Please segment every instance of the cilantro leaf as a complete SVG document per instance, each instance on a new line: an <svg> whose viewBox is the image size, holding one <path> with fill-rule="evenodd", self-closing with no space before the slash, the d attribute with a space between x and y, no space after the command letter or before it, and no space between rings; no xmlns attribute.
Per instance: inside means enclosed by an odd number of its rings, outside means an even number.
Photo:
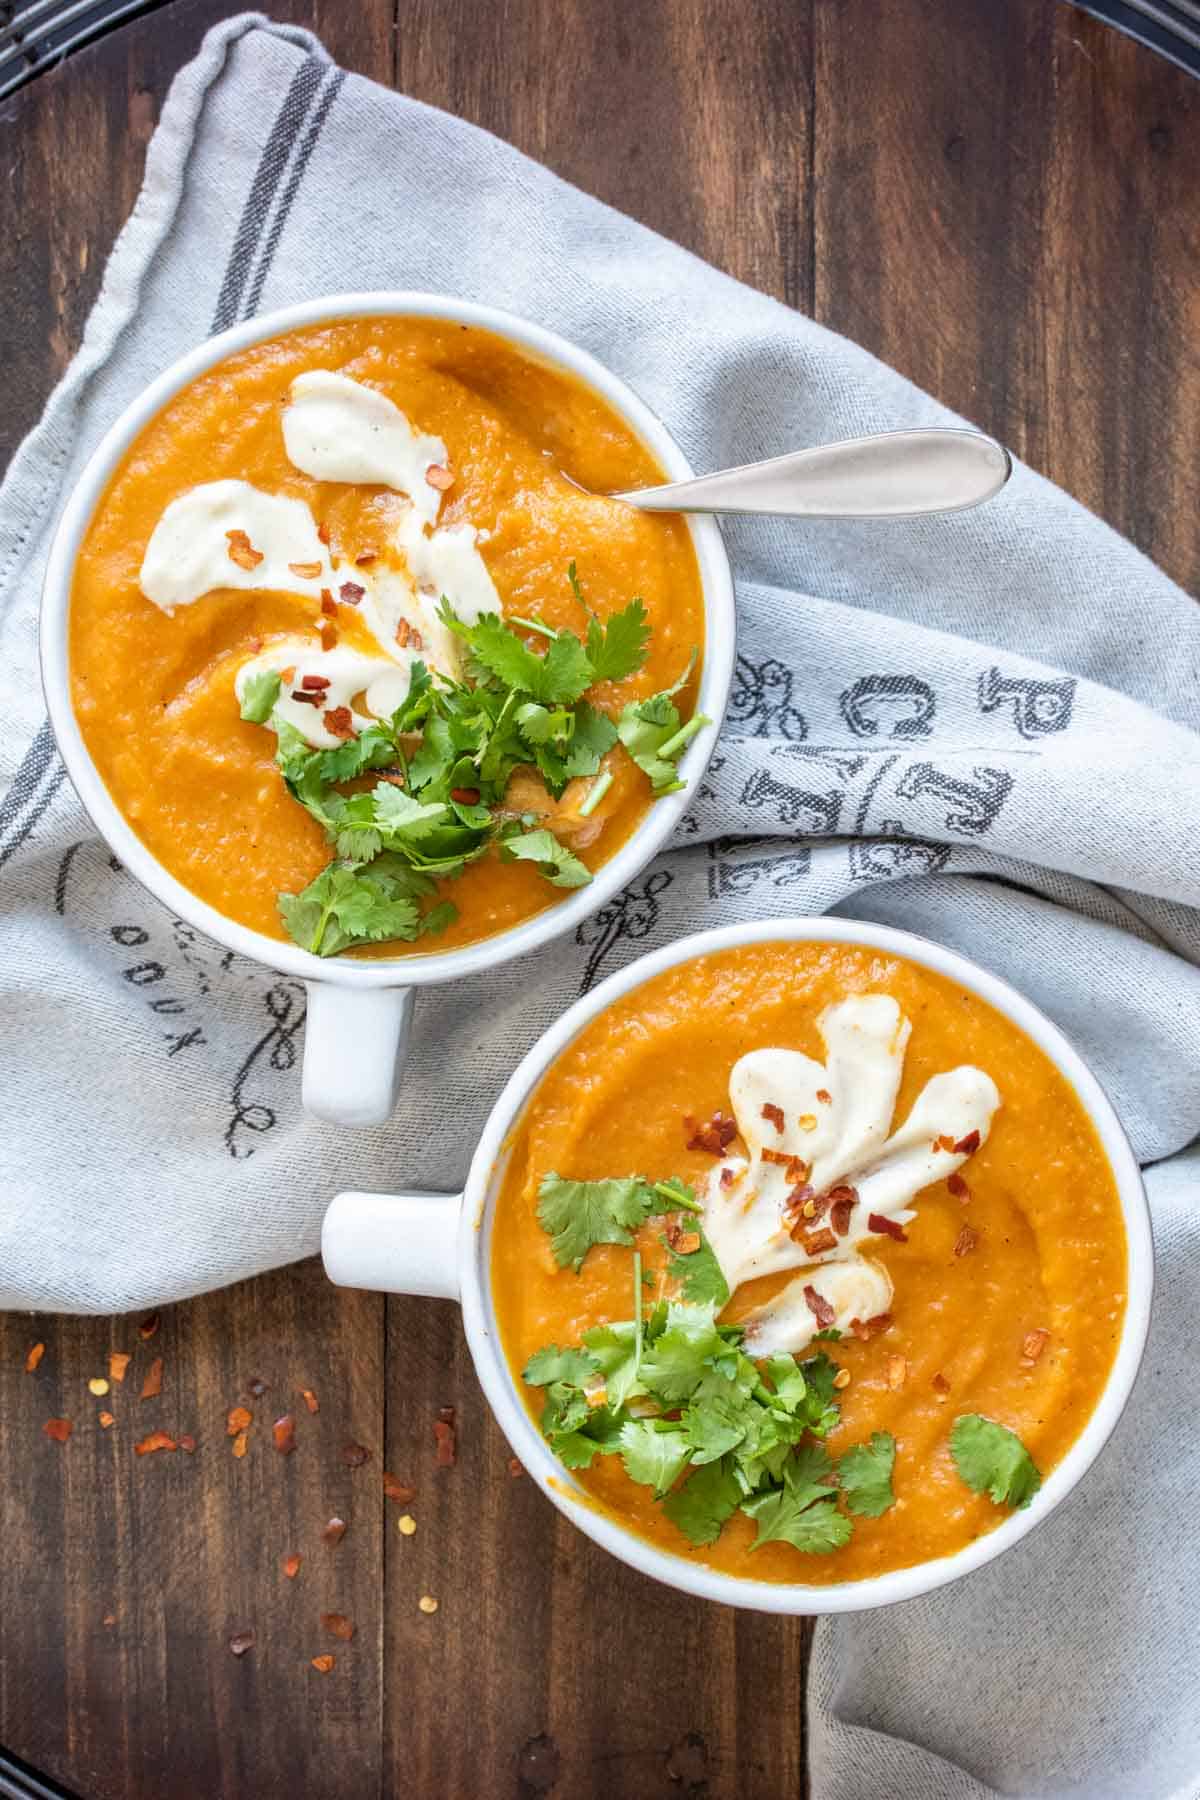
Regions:
<svg viewBox="0 0 1200 1800"><path fill-rule="evenodd" d="M669 1406L687 1399L701 1382L710 1359L722 1354L726 1346L715 1324L716 1306L712 1303L700 1306L672 1302L669 1306L666 1329L647 1346L642 1356L641 1377L648 1390Z"/></svg>
<svg viewBox="0 0 1200 1800"><path fill-rule="evenodd" d="M391 733L382 724L372 724L357 736L346 740L335 749L317 752L316 773L322 782L331 785L352 779L369 770L385 767L397 759L397 747Z"/></svg>
<svg viewBox="0 0 1200 1800"><path fill-rule="evenodd" d="M776 1403L789 1413L795 1414L807 1396L808 1386L803 1373L791 1354L777 1354L766 1362L766 1372L770 1379L774 1392Z"/></svg>
<svg viewBox="0 0 1200 1800"><path fill-rule="evenodd" d="M640 1333L634 1320L592 1328L584 1334L583 1341L595 1366L604 1376L608 1406L615 1410L623 1406L633 1392L644 1391L638 1379L641 1350Z"/></svg>
<svg viewBox="0 0 1200 1800"><path fill-rule="evenodd" d="M713 1302L719 1310L726 1305L730 1297L728 1286L716 1256L704 1233L700 1231L700 1245L696 1250L682 1253L672 1248L664 1237L668 1250L667 1272L670 1279L680 1283L681 1298L698 1303Z"/></svg>
<svg viewBox="0 0 1200 1800"><path fill-rule="evenodd" d="M570 632L559 632L549 644L544 657L529 649L521 635L496 613L483 614L473 625L466 625L445 605L441 615L445 623L467 641L475 662L502 685L544 704L574 703L593 681L592 669L582 642Z"/></svg>
<svg viewBox="0 0 1200 1800"><path fill-rule="evenodd" d="M699 1465L710 1463L739 1447L755 1430L760 1409L737 1382L713 1370L704 1375L689 1401L682 1418L682 1424L695 1453L693 1461Z"/></svg>
<svg viewBox="0 0 1200 1800"><path fill-rule="evenodd" d="M712 721L704 715L696 714L683 726L672 696L690 677L692 663L675 686L643 701L631 701L623 708L617 727L619 738L632 758L649 778L656 796L677 790L684 785L678 775L677 762L693 736Z"/></svg>
<svg viewBox="0 0 1200 1800"><path fill-rule="evenodd" d="M896 1502L891 1483L897 1442L888 1432L874 1432L868 1443L850 1447L841 1455L838 1465L839 1481L850 1511L865 1517L879 1517Z"/></svg>
<svg viewBox="0 0 1200 1800"><path fill-rule="evenodd" d="M589 883L593 877L587 866L561 843L550 830L543 828L503 838L502 851L505 858L529 861L537 865L540 873L553 885L568 888L580 887Z"/></svg>
<svg viewBox="0 0 1200 1800"><path fill-rule="evenodd" d="M808 1427L816 1436L823 1437L837 1424L840 1417L840 1407L834 1382L839 1369L823 1351L817 1357L808 1359L799 1366L806 1383L805 1411Z"/></svg>
<svg viewBox="0 0 1200 1800"><path fill-rule="evenodd" d="M565 1467L572 1469L585 1469L590 1467L596 1456L603 1453L604 1446L595 1438L581 1429L557 1435L553 1441L554 1452Z"/></svg>
<svg viewBox="0 0 1200 1800"><path fill-rule="evenodd" d="M545 657L541 659L540 687L535 690L535 698L562 703L577 701L594 679L592 668L583 645L577 637L567 632L561 632L549 646Z"/></svg>
<svg viewBox="0 0 1200 1800"><path fill-rule="evenodd" d="M733 1471L732 1457L726 1457L694 1471L683 1486L671 1492L663 1503L664 1513L693 1544L700 1546L713 1543L737 1507L741 1496L741 1490Z"/></svg>
<svg viewBox="0 0 1200 1800"><path fill-rule="evenodd" d="M579 1349L571 1348L560 1350L556 1343L543 1348L530 1358L522 1372L522 1379L530 1385L546 1386L559 1381L582 1387L600 1368L596 1358Z"/></svg>
<svg viewBox="0 0 1200 1800"><path fill-rule="evenodd" d="M603 624L594 615L588 627L587 654L592 668L594 681L617 681L634 672L645 663L651 633L644 604L640 597L635 597L622 612L611 615Z"/></svg>
<svg viewBox="0 0 1200 1800"><path fill-rule="evenodd" d="M840 1511L834 1497L815 1501L804 1498L804 1490L794 1494L787 1486L777 1489L769 1489L742 1502L742 1509L755 1519L758 1531L750 1550L757 1551L770 1541L783 1541L806 1553L821 1554L843 1547L853 1535L853 1522Z"/></svg>
<svg viewBox="0 0 1200 1800"><path fill-rule="evenodd" d="M955 1421L950 1436L951 1451L958 1472L966 1484L976 1493L988 1493L994 1503L1020 1510L1028 1506L1041 1484L1041 1476L1019 1437L1008 1428L979 1414L960 1415Z"/></svg>
<svg viewBox="0 0 1200 1800"><path fill-rule="evenodd" d="M281 894L277 904L288 932L303 949L327 957L355 943L396 939L411 941L419 931L418 909L411 898L398 894L395 884L386 876L374 873L370 868L359 871L334 861L298 895Z"/></svg>
<svg viewBox="0 0 1200 1800"><path fill-rule="evenodd" d="M551 1171L540 1183L537 1214L540 1225L552 1239L552 1251L559 1266L572 1265L577 1274L587 1253L593 1245L608 1243L630 1246L634 1241L631 1231L641 1225L655 1205L652 1189L639 1177L593 1181L572 1181Z"/></svg>
<svg viewBox="0 0 1200 1800"><path fill-rule="evenodd" d="M240 705L240 715L243 720L255 724L265 724L270 717L281 690L281 677L278 671L263 670L249 676L245 684Z"/></svg>
<svg viewBox="0 0 1200 1800"><path fill-rule="evenodd" d="M636 1482L653 1487L656 1499L667 1493L690 1460L691 1445L686 1434L676 1428L663 1429L653 1420L630 1420L624 1424L620 1436L620 1454L627 1474Z"/></svg>

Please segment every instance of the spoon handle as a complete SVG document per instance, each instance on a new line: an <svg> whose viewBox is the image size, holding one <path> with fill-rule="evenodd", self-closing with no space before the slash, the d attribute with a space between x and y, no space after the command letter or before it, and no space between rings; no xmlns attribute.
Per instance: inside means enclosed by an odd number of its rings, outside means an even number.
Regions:
<svg viewBox="0 0 1200 1800"><path fill-rule="evenodd" d="M1002 488L1013 470L1009 453L996 441L971 430L931 428L892 432L797 451L776 458L678 482L629 491L613 496L643 510L717 512L813 517L903 517L960 510L985 502Z"/></svg>

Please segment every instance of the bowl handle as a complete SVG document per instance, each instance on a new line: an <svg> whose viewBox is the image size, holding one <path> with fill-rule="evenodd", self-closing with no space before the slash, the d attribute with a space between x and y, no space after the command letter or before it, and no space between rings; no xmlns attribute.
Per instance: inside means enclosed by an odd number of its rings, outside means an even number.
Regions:
<svg viewBox="0 0 1200 1800"><path fill-rule="evenodd" d="M302 1091L303 1106L313 1115L334 1124L357 1127L384 1124L393 1113L415 1002L412 988L349 988L322 981L308 982Z"/></svg>
<svg viewBox="0 0 1200 1800"><path fill-rule="evenodd" d="M464 1199L462 1195L415 1193L388 1195L346 1191L335 1198L327 1210L322 1227L322 1255L327 1275L337 1285L378 1291L454 1299L461 1297L458 1270L458 1237Z"/></svg>

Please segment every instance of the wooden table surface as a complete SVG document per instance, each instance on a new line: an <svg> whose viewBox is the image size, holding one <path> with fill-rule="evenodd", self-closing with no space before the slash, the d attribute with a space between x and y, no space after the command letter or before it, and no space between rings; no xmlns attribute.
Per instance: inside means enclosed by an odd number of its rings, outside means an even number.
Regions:
<svg viewBox="0 0 1200 1800"><path fill-rule="evenodd" d="M0 1330L0 1742L89 1800L369 1800L369 1796L768 1800L803 1792L806 1625L694 1604L607 1559L509 1470L509 1454L477 1391L454 1307L334 1291L311 1263L168 1310L148 1341L135 1319L3 1318ZM1191 489L1200 434L1200 89L1185 75L1058 0L516 0L497 8L466 0L278 0L273 14L316 27L339 61L491 128L601 197L863 343L1000 438L1131 537L1185 586L1200 588L1200 515ZM230 4L179 0L106 38L0 107L0 330L5 376L0 451L15 448L76 346L112 240L136 197L144 151L171 76ZM194 1454L135 1457L133 1444L159 1425L195 1435ZM435 1467L432 1424L442 1406L457 1409L458 1463ZM382 1471L414 1484L415 1536L401 1536ZM225 1415L241 1402L255 1413L245 1457L234 1457ZM133 1353L125 1383L94 1399L111 1350ZM275 1454L270 1422L286 1411L297 1418L296 1454ZM351 1643L329 1641L319 1621L329 1611L354 1620ZM161 1397L138 1397L154 1357L164 1359ZM76 1421L65 1447L42 1435L52 1415ZM349 1525L336 1547L321 1538L332 1515ZM372 1452L360 1468L343 1460L348 1441ZM246 1630L256 1645L238 1658L228 1640ZM292 1550L305 1558L294 1581L280 1567ZM323 1675L309 1661L329 1649L338 1663Z"/></svg>

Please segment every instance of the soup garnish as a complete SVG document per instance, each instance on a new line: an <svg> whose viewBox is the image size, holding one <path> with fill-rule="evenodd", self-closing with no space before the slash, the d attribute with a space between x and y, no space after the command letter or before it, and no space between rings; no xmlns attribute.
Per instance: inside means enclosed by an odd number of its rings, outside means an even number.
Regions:
<svg viewBox="0 0 1200 1800"><path fill-rule="evenodd" d="M894 1503L895 1437L881 1430L833 1458L822 1441L840 1421L839 1395L851 1378L826 1352L799 1360L813 1341L836 1342L848 1331L867 1340L891 1323L892 1280L862 1249L873 1238L906 1242L918 1192L955 1174L987 1139L1001 1098L989 1075L967 1064L929 1079L898 1130L890 1130L912 1026L891 995L853 995L826 1008L815 1021L826 1052L823 1064L790 1048L753 1050L734 1063L729 1082L732 1116L683 1122L687 1143L717 1159L699 1194L678 1176L570 1180L550 1171L539 1182L537 1212L557 1264L580 1275L594 1246L633 1248L633 1318L593 1327L573 1346L548 1345L524 1365L524 1382L545 1392L540 1429L565 1466L586 1470L597 1456L617 1455L631 1481L650 1488L667 1518L695 1545L711 1545L738 1509L757 1525L752 1551L776 1540L813 1555L839 1551L853 1536L853 1516L880 1518ZM956 1417L948 1439L955 1466L968 1487L1014 1509L1028 1505L1041 1480L1017 1434L979 1414ZM795 1268L802 1272L734 1324L719 1319L739 1285ZM658 1224L667 1259L648 1306L635 1231Z"/></svg>

